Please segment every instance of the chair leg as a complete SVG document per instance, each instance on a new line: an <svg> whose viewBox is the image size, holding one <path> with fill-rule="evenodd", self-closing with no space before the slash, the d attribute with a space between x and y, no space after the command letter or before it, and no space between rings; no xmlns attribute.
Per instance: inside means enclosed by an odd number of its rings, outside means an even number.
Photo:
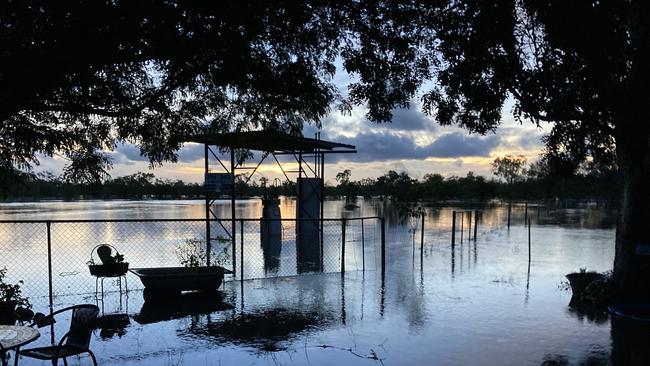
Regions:
<svg viewBox="0 0 650 366"><path fill-rule="evenodd" d="M89 350L87 351L92 359L93 363L94 366L97 366L97 361L95 356L93 352Z"/></svg>
<svg viewBox="0 0 650 366"><path fill-rule="evenodd" d="M15 356L14 354L15 359L14 362L14 366L18 366L18 362L20 354L20 347L18 347L15 351Z"/></svg>
<svg viewBox="0 0 650 366"><path fill-rule="evenodd" d="M64 366L68 366L67 361L67 360L64 356L63 360Z"/></svg>

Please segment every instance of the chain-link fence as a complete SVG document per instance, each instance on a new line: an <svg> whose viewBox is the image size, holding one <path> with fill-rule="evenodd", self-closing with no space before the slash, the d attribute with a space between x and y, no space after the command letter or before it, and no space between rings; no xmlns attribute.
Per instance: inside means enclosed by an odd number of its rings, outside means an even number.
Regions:
<svg viewBox="0 0 650 366"><path fill-rule="evenodd" d="M117 249L132 268L170 267L186 265L191 262L205 264L208 250L211 254L210 262L234 271L225 280L236 280L299 275L308 273L337 272L378 268L378 259L381 243L379 232L381 218L327 219L309 223L288 219L275 220L239 219L235 221L235 241L230 235L232 224L229 220L220 222L213 220L210 224L212 234L210 244L206 246L206 221L198 219L173 220L83 220L23 221L0 221L1 268L7 267L6 283L23 282L23 294L32 298L43 298L70 295L91 294L96 291L97 279L89 274L89 262L102 263L95 252L98 244L109 244ZM127 279L129 289L141 288L141 282L130 272ZM118 290L107 281L106 291ZM279 231L269 231L269 225L274 225ZM309 225L316 229L309 232Z"/></svg>
<svg viewBox="0 0 650 366"><path fill-rule="evenodd" d="M477 217L474 210L457 209L455 228L452 219L454 212L451 208L429 208L424 213L425 217L393 218L368 217L313 220L279 219L238 219L234 221L235 240L232 239L233 224L231 220L211 220L209 246L206 240L206 221L202 219L84 220L20 221L0 221L0 268L7 267L6 282L15 283L22 279L24 294L32 298L46 298L66 295L93 294L96 289L96 278L90 275L88 265L89 260L100 262L93 250L99 244L109 244L117 248L131 268L172 267L185 265L191 262L206 263L209 248L210 262L234 271L225 280L243 280L300 275L310 273L328 273L346 271L384 269L400 256L408 255L402 250L412 246L413 258L436 248L441 249L450 245L453 227L456 244L475 238L474 229ZM507 220L507 207L500 207L478 212L479 224L475 234L480 238L489 236L505 227ZM538 216L522 206L513 209L513 224L523 222L524 217ZM142 288L139 279L130 273L126 275L129 289ZM106 291L113 291L118 289L107 282Z"/></svg>

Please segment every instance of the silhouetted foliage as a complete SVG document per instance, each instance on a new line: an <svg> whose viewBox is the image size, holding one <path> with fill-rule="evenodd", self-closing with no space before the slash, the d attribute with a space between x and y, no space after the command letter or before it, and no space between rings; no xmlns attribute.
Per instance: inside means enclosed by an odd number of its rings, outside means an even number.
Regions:
<svg viewBox="0 0 650 366"><path fill-rule="evenodd" d="M482 133L493 131L501 122L501 112L507 99L514 102L513 112L517 119L553 123L552 131L545 139L548 166L567 177L589 159L607 165L616 164L623 179L622 210L617 233L614 279L626 297L641 297L648 301L650 294L650 257L637 254L637 245L645 240L646 212L650 199L647 189L650 184L650 130L648 105L650 86L648 70L650 66L650 25L646 20L650 15L650 5L643 1L548 1L526 0L504 1L463 0L448 2L434 14L429 25L437 30L438 48L435 85L424 97L425 110L435 116L441 124L457 124L473 132Z"/></svg>
<svg viewBox="0 0 650 366"><path fill-rule="evenodd" d="M438 174L427 174L420 180L413 179L405 172L398 173L392 170L376 179L366 178L359 181L349 181L346 185L340 184L335 187L326 187L326 194L330 196L347 196L351 189L362 197L388 197L405 202L448 200L486 200L498 198L509 198L535 200L558 199L581 199L604 200L615 204L618 198L616 187L620 184L615 173L603 174L598 174L586 172L577 173L568 178L557 179L558 177L542 175L528 175L509 183L483 177L470 172L464 177L451 176L446 178Z"/></svg>
<svg viewBox="0 0 650 366"><path fill-rule="evenodd" d="M513 156L508 154L502 157L499 157L494 160L492 164L493 172L495 176L504 178L506 182L510 184L515 182L523 173L526 162L526 158L523 156Z"/></svg>
<svg viewBox="0 0 650 366"><path fill-rule="evenodd" d="M38 161L37 154L59 154L71 160L66 178L98 181L111 165L104 152L123 140L138 143L153 165L175 160L182 135L199 130L279 129L298 134L304 122L318 123L335 101L343 110L366 103L371 121L390 121L393 108L407 106L424 81L431 81L423 98L424 110L444 125L456 124L480 135L494 131L501 122L504 104L511 99L516 119L554 123L551 132L545 139L548 166L567 177L589 159L600 164L617 165L623 179L622 210L617 236L614 280L628 294L650 294L650 256L636 255L637 244L645 241L645 212L650 204L650 129L648 103L650 95L650 5L644 1L543 1L535 0L385 1L373 2L308 0L292 2L237 1L233 2L194 2L150 0L131 2L93 2L79 1L16 1L5 4L0 15L2 62L0 73L0 163L3 170L26 169ZM337 57L353 78L346 97L341 98L332 80ZM384 189L395 182L381 182Z"/></svg>
<svg viewBox="0 0 650 366"><path fill-rule="evenodd" d="M198 2L150 0L131 2L93 2L74 0L61 2L15 1L4 3L0 15L2 62L0 74L0 166L4 169L28 169L38 162L38 155L60 155L70 160L65 177L71 181L98 182L105 179L112 162L106 152L124 141L136 143L153 166L176 160L183 135L203 130L222 131L253 129L274 129L299 134L304 123L318 123L336 102L344 111L355 104L368 103L368 118L387 122L394 107L407 105L410 97L429 74L427 48L416 46L427 39L419 25L424 15L418 3L379 2L370 7L355 1L317 1L278 2L256 1ZM359 77L350 87L349 97L342 98L332 82L338 57L345 69Z"/></svg>
<svg viewBox="0 0 650 366"><path fill-rule="evenodd" d="M446 178L439 174L426 174L419 180L412 178L405 172L390 171L377 178L366 178L356 181L350 179L350 172L343 175L347 178L339 181L337 186L325 186L326 195L332 197L344 197L348 200L352 200L358 196L369 197L388 197L405 202L448 200L487 200L495 198L509 198L534 200L555 199L591 199L615 202L618 196L616 187L621 183L614 171L588 170L588 165L578 173L568 177L548 176L544 160L532 164L526 175L512 183L508 183L475 175L472 171L463 177L451 176ZM69 183L49 172L44 172L37 175L26 173L21 178L21 183L12 180L5 188L2 199L63 199L86 198L119 199L198 199L204 197L204 189L202 184L157 178L154 174L140 172L130 175L108 179L102 185L78 183ZM295 196L295 186L293 182L281 182L278 178L273 185L268 185L268 178L261 176L245 183L248 178L247 173L236 177L237 197L258 196Z"/></svg>

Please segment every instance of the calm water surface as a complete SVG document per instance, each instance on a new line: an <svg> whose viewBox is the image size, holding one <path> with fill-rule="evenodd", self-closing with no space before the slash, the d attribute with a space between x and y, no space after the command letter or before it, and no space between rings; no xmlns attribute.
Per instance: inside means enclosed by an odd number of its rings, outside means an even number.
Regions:
<svg viewBox="0 0 650 366"><path fill-rule="evenodd" d="M610 364L611 353L627 351L632 343L624 333L613 331L609 317L580 314L568 307L571 294L561 287L565 274L583 267L601 272L610 269L614 253L614 213L592 207L565 209L528 208L532 223L532 263L528 266L527 231L523 224L523 207L514 207L511 230L506 229L506 210L499 206L483 207L477 241L467 241L467 221L462 244L459 231L455 248L450 245L451 211L469 208L428 207L425 222L425 239L421 262L419 220L404 219L396 205L379 201L360 201L358 210L346 211L341 201L327 201L325 217L385 216L387 220L387 273L382 277L378 262L378 225L370 222L364 227L366 244L362 251L359 226L351 223L346 241L346 272L282 277L282 267L277 278L226 281L219 296L186 295L182 298L156 303L144 302L136 277L129 277L129 296L111 292L98 302L106 313L129 313L128 325L120 328L96 330L91 346L102 364L141 365L229 365L233 364L392 365L589 365ZM55 229L54 268L57 293L55 307L82 302L95 303L94 284L84 267L93 242L126 243L122 247L127 260L167 265L173 256L172 243L205 230L203 223L148 227L116 225L67 225ZM199 201L67 202L0 204L0 220L45 219L202 218L205 209ZM36 308L47 305L42 279L42 229L24 224L1 224L0 239L8 269L23 276ZM238 203L238 216L260 217L261 205L257 199ZM247 274L265 273L261 263L244 260ZM293 217L294 201L282 200L282 217ZM227 202L220 202L217 209L225 218L230 209ZM83 358L70 360L84 365L90 360ZM244 251L254 259L255 247ZM36 344L48 343L49 337L43 337ZM38 364L22 358L22 365ZM254 226L245 231L254 238ZM341 248L332 241L333 253ZM152 241L160 247L151 248Z"/></svg>

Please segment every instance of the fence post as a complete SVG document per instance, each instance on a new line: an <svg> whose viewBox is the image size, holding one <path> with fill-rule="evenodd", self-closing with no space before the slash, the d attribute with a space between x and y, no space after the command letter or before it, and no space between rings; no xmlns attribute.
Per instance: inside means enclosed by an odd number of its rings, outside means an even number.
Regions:
<svg viewBox="0 0 650 366"><path fill-rule="evenodd" d="M420 262L422 265L423 258L423 254L424 236L424 232L425 218L425 214L423 211L421 219L421 236L420 255Z"/></svg>
<svg viewBox="0 0 650 366"><path fill-rule="evenodd" d="M48 220L46 223L47 239L47 250L48 272L48 285L49 295L48 293L49 300L49 304L50 316L53 312L53 286L52 263L52 251L51 228L51 221ZM51 344L54 344L55 340L55 331L54 326L52 323L50 326L50 336Z"/></svg>
<svg viewBox="0 0 650 366"><path fill-rule="evenodd" d="M472 212L471 210L467 212L468 216L468 243L472 238Z"/></svg>
<svg viewBox="0 0 650 366"><path fill-rule="evenodd" d="M455 246L455 241L456 223L456 211L452 211L452 233L451 240L452 250Z"/></svg>
<svg viewBox="0 0 650 366"><path fill-rule="evenodd" d="M512 201L509 201L508 205L507 218L507 226L508 230L510 229L511 219L511 213L512 205Z"/></svg>
<svg viewBox="0 0 650 366"><path fill-rule="evenodd" d="M364 224L364 220L365 219L361 218L361 232L362 252L362 271L366 272L365 271L365 241Z"/></svg>
<svg viewBox="0 0 650 366"><path fill-rule="evenodd" d="M244 220L241 220L240 223L240 281L242 281L243 283L244 277Z"/></svg>
<svg viewBox="0 0 650 366"><path fill-rule="evenodd" d="M52 264L52 254L51 231L51 222L47 220L46 224L47 234L47 244L48 276L49 298L49 302L50 312L54 311L53 310L53 287Z"/></svg>
<svg viewBox="0 0 650 366"><path fill-rule="evenodd" d="M382 276L385 272L385 218L381 216L381 262Z"/></svg>
<svg viewBox="0 0 650 366"><path fill-rule="evenodd" d="M211 261L211 235L210 218L211 214L210 207L210 196L208 191L206 188L205 193L205 207L206 229L206 265L210 267ZM204 146L204 159L205 169L204 173L207 175L209 172L209 147L207 143Z"/></svg>
<svg viewBox="0 0 650 366"><path fill-rule="evenodd" d="M528 204L529 203L525 202L525 218L524 223L526 224L528 221Z"/></svg>
<svg viewBox="0 0 650 366"><path fill-rule="evenodd" d="M460 241L461 245L463 244L464 234L464 212L462 211L459 213L461 214L460 223Z"/></svg>
<svg viewBox="0 0 650 366"><path fill-rule="evenodd" d="M473 240L476 241L477 235L478 217L479 217L478 212L478 210L475 210L474 215L474 231Z"/></svg>
<svg viewBox="0 0 650 366"><path fill-rule="evenodd" d="M345 270L345 256L346 228L346 219L342 217L342 228L341 226L342 232L342 237L341 241L342 245L341 260L341 274L343 277Z"/></svg>
<svg viewBox="0 0 650 366"><path fill-rule="evenodd" d="M530 219L528 219L528 264L530 264Z"/></svg>

